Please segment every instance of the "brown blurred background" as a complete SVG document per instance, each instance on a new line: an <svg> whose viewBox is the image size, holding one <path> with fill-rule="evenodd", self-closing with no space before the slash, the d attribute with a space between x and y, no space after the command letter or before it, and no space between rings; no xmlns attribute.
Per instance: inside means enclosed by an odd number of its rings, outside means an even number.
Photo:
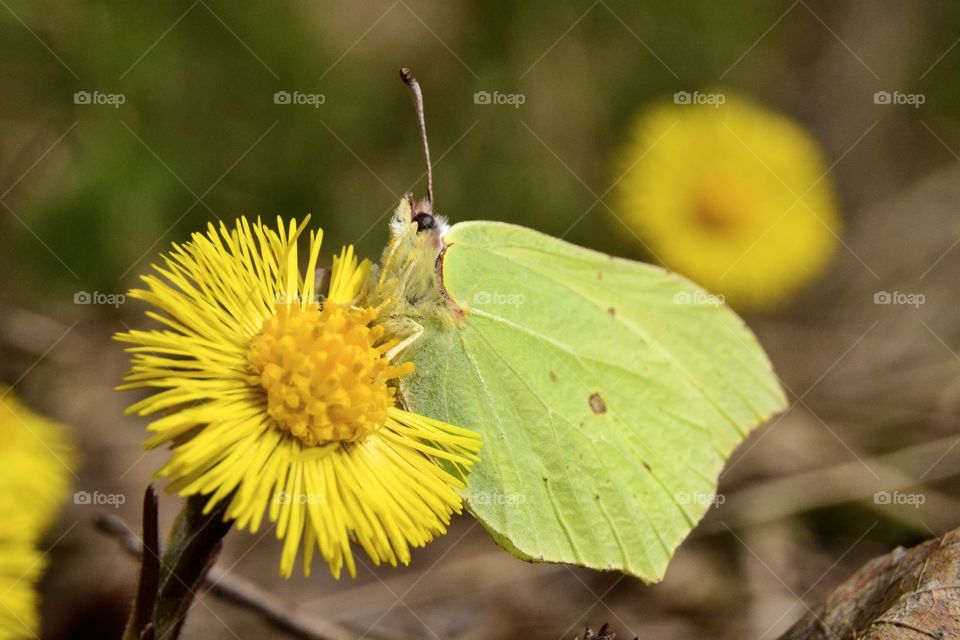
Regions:
<svg viewBox="0 0 960 640"><path fill-rule="evenodd" d="M455 220L478 218L514 221L607 252L644 260L642 249L597 200L613 182L613 156L634 113L678 91L726 86L804 123L826 150L846 221L843 243L829 273L777 314L749 316L788 390L791 408L740 446L720 482L723 499L680 549L661 585L559 565L531 565L509 557L469 516L458 519L450 534L416 554L410 568L361 570L358 579L334 582L320 566L312 578L278 579L279 546L271 534L230 533L221 567L369 638L568 638L607 621L625 638L774 638L821 596L870 557L959 526L960 323L955 291L960 259L960 75L960 6L950 2L584 2L292 1L277 3L0 0L0 273L0 377L36 409L74 426L85 457L75 489L123 496L115 513L135 526L141 493L165 453L142 453L145 421L122 416L131 397L114 392L126 362L111 333L144 323L139 304L97 304L128 289L157 253L218 217L313 213L335 245L355 240L361 253L375 257L386 240L386 216L406 190L423 191L422 162L409 97L396 75L400 65L413 68L425 89L439 210ZM134 583L136 565L90 524L99 508L70 502L47 542L50 566L44 581L44 638L118 637ZM274 634L256 615L207 595L194 607L184 638L256 638ZM877 90L922 94L920 107L875 104ZM522 106L476 104L477 91L523 94ZM880 291L924 296L917 306L873 303ZM302 104L275 103L276 92L317 96ZM179 503L165 497L160 515L167 526Z"/></svg>

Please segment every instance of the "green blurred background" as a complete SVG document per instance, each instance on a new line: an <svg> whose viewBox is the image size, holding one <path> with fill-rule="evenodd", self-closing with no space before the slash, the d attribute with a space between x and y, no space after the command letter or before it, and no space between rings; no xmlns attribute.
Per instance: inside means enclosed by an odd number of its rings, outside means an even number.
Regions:
<svg viewBox="0 0 960 640"><path fill-rule="evenodd" d="M886 12L906 14L909 24L897 24L873 2L829 4L810 7L780 3L496 3L286 2L278 3L106 2L54 3L9 1L3 13L3 190L49 151L4 197L3 247L8 264L45 287L123 290L149 257L217 216L229 220L240 214L315 215L334 241L356 241L364 254L377 255L386 238L382 217L406 190L423 191L423 166L409 97L396 76L399 66L411 66L423 83L436 168L438 206L454 220L488 218L514 221L605 250L637 255L628 233L595 200L614 182L611 157L633 115L651 101L670 98L674 92L722 84L807 123L835 159L877 118L901 119L871 102L872 92L891 86L927 94L922 118L952 120L960 111L960 83L954 80L956 61L952 55L918 78L952 44L960 11L952 4L887 3ZM842 189L848 206L879 196L918 172L951 160L916 118L884 123L836 174L858 180ZM324 95L323 105L277 105L272 98L277 90ZM523 93L522 106L474 104L474 92ZM120 107L73 103L75 91L123 94ZM846 21L861 22L847 50L832 32ZM907 48L899 29L924 30ZM839 66L821 70L831 55ZM898 148L897 158L877 152Z"/></svg>
<svg viewBox="0 0 960 640"><path fill-rule="evenodd" d="M824 148L840 195L846 233L832 270L789 307L771 316L750 318L791 392L792 409L768 436L754 437L720 489L732 496L682 549L664 584L653 587L592 572L525 565L499 551L465 518L447 538L421 553L409 570L368 572L355 583L335 584L326 577L282 583L273 576L278 545L268 540L248 554L252 537L233 533L226 566L360 632L376 622L371 637L572 637L587 623L610 622L625 637L773 637L865 558L960 525L954 465L960 325L955 319L953 243L960 235L955 212L960 144L960 6L953 2L648 2L284 1L275 3L0 0L0 274L0 376L39 410L76 426L88 461L77 486L122 491L130 497L120 514L135 523L139 494L160 457L140 455L143 421L121 417L125 399L111 391L125 365L111 332L143 323L141 306L76 305L76 292L123 293L164 249L218 218L313 214L326 233L327 253L353 241L362 255L377 257L386 239L386 218L405 191L424 192L424 169L410 97L396 74L402 65L413 69L424 89L438 210L452 219L505 219L618 255L645 259L642 249L613 213L614 155L634 114L677 91L725 87L803 122ZM45 585L45 637L111 637L133 585L133 564L89 526L90 510L69 505ZM185 637L260 637L270 632L254 616L213 600L197 610ZM905 474L930 495L926 511L880 510L870 496ZM924 310L878 308L870 302L876 290L897 288L927 293ZM924 94L921 108L874 104L873 93L882 90ZM521 106L476 104L478 91L524 95ZM323 105L275 104L275 92L323 94ZM76 104L76 92L122 95L123 104ZM859 462L871 473L854 481L836 469Z"/></svg>

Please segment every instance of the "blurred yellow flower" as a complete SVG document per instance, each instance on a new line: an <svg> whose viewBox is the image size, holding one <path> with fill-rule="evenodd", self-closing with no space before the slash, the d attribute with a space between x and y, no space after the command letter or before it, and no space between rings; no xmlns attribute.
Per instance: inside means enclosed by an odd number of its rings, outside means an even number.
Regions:
<svg viewBox="0 0 960 640"><path fill-rule="evenodd" d="M33 412L17 400L10 389L0 385L0 511L7 514L17 510L23 514L26 525L34 535L42 534L53 521L60 506L71 489L72 468L76 461L76 455L65 428Z"/></svg>
<svg viewBox="0 0 960 640"><path fill-rule="evenodd" d="M207 511L226 501L225 517L256 533L266 512L284 543L280 565L282 576L291 575L300 544L304 543L303 566L307 575L316 548L338 578L344 565L352 576L357 574L350 541L358 543L374 562L408 563L411 546L420 547L445 530L452 513L462 510L458 492L481 444L476 433L408 412L396 406L396 379L413 371L413 364L393 362L401 337L387 336L378 321L379 309L366 303L371 262L358 260L349 246L333 260L328 293L315 291L315 271L323 233L311 233L305 276L300 273L297 243L307 223L278 224L277 230L241 218L232 230L223 225L174 248L154 274L142 277L148 288L130 292L160 310L147 312L167 329L121 333L116 339L132 344L132 368L122 389L149 388L155 393L128 409L140 415L165 412L148 427L153 433L146 446L172 445L172 456L157 475L171 479L169 488L183 495L208 495Z"/></svg>
<svg viewBox="0 0 960 640"><path fill-rule="evenodd" d="M38 621L36 584L43 570L43 559L37 548L38 541L55 517L58 508L70 491L71 466L75 463L76 456L64 428L34 413L17 401L10 389L0 385L0 640L38 637Z"/></svg>
<svg viewBox="0 0 960 640"><path fill-rule="evenodd" d="M12 512L0 513L0 640L17 640L38 637L39 628L38 615L38 595L36 591L36 584L43 570L43 560L41 554L36 550L34 536L24 534L31 529L31 524L24 518L22 513Z"/></svg>
<svg viewBox="0 0 960 640"><path fill-rule="evenodd" d="M657 106L637 119L619 161L617 214L665 265L691 278L736 306L765 309L777 305L825 269L837 246L840 223L834 190L829 180L823 154L811 136L799 124L733 94L696 94L713 100L675 99L679 104Z"/></svg>

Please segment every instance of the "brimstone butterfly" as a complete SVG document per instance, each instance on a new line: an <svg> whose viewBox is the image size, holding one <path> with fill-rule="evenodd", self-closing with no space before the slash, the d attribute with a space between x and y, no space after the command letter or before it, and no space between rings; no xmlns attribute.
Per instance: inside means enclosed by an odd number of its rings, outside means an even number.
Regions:
<svg viewBox="0 0 960 640"><path fill-rule="evenodd" d="M396 210L381 267L387 322L417 338L406 342L406 355L417 369L400 383L400 397L410 410L482 432L485 444L481 462L474 468L464 495L472 512L503 546L523 559L572 563L603 570L619 570L652 582L662 578L673 552L710 507L725 460L751 429L785 406L785 398L767 357L752 334L731 310L688 280L657 267L604 255L516 225L481 221L448 225L433 213L433 190L428 151L428 198L420 203L406 196ZM401 71L417 102L425 150L426 138L419 87L408 71Z"/></svg>

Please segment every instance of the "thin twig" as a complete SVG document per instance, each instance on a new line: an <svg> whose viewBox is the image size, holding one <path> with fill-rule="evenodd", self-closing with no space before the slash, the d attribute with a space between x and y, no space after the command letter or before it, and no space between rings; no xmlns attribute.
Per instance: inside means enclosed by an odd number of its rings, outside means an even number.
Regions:
<svg viewBox="0 0 960 640"><path fill-rule="evenodd" d="M313 614L307 614L293 603L266 591L252 582L218 568L214 567L207 575L204 581L211 593L225 600L257 612L274 627L295 637L307 640L351 640L356 636L348 630L333 623L318 618ZM100 531L115 538L127 553L139 559L142 553L142 543L120 518L107 514L99 514L95 522Z"/></svg>

